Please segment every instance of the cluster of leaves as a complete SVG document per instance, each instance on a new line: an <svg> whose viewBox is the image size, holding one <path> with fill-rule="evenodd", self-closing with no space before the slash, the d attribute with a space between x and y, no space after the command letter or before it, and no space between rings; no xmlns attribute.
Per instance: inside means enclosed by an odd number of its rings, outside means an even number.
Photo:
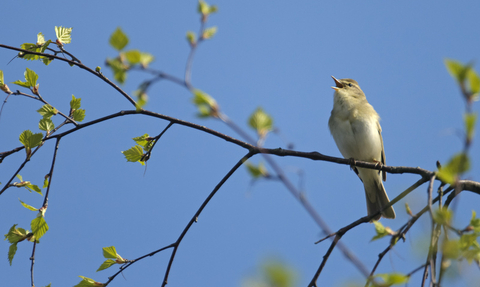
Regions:
<svg viewBox="0 0 480 287"><path fill-rule="evenodd" d="M98 267L97 272L100 271L104 270L116 264L124 264L132 261L125 259L117 253L116 249L113 245L109 247L104 247L103 250L103 254L104 258L107 258L107 260L103 262L99 268ZM73 287L93 287L104 286L105 284L98 282L93 279L86 277L82 276L78 276L83 280L78 284Z"/></svg>
<svg viewBox="0 0 480 287"><path fill-rule="evenodd" d="M32 220L30 225L32 230L31 232L22 228L16 228L17 224L13 225L5 236L5 240L9 240L10 244L8 255L8 259L11 265L15 254L17 250L17 243L18 243L27 239L27 241L39 243L39 239L47 232L49 228L44 218L46 210L46 207L42 206L41 208L35 208L27 204L20 200L20 203L26 208L32 211L38 212L37 216Z"/></svg>
<svg viewBox="0 0 480 287"><path fill-rule="evenodd" d="M118 27L113 33L110 38L109 42L112 47L120 53L116 58L110 59L109 57L106 61L106 64L111 68L114 75L115 80L122 84L125 83L127 76L127 72L132 66L139 65L144 68L148 67L148 66L154 59L153 55L149 53L139 51L135 49L129 50L123 50L129 42L128 36Z"/></svg>
<svg viewBox="0 0 480 287"><path fill-rule="evenodd" d="M463 151L453 155L446 165L440 166L437 175L442 180L450 184L454 184L459 177L470 169L470 159L467 152L469 146L473 139L475 126L478 117L477 113L471 111L467 108L467 112L464 115L465 143L466 143L465 148ZM479 100L480 88L480 77L470 64L465 65L457 61L448 59L444 61L447 69L451 75L456 81L459 86L464 97L467 103L467 107L473 102Z"/></svg>
<svg viewBox="0 0 480 287"><path fill-rule="evenodd" d="M155 139L151 137L147 134L145 134L142 136L133 138L133 139L137 144L129 149L122 152L129 163L130 162L140 162L143 166L148 159L148 153L151 149L155 142Z"/></svg>
<svg viewBox="0 0 480 287"><path fill-rule="evenodd" d="M36 43L25 43L21 45L22 49L34 52L43 53L47 50L49 46L52 42L52 40L45 40L43 33L37 33L37 39ZM56 40L55 42L59 48L62 48L64 44L69 44L71 41L71 36L72 28L60 27L55 26ZM53 58L47 56L43 56L25 53L23 52L19 52L18 57L27 60L41 60L45 65L49 65Z"/></svg>
<svg viewBox="0 0 480 287"><path fill-rule="evenodd" d="M48 137L55 128L55 126L51 118L58 114L58 110L50 105L45 103L37 112L43 117L39 122L39 129L46 132L45 138ZM42 133L34 133L29 130L25 130L19 137L20 141L24 146L26 151L27 157L31 157L31 149L41 145L44 137ZM18 80L12 83L29 89L40 99L38 79L38 75L27 67L24 75L25 81ZM69 117L74 121L82 122L85 117L85 109L80 109L81 103L81 99L72 95L72 99L70 102L70 110Z"/></svg>
<svg viewBox="0 0 480 287"><path fill-rule="evenodd" d="M213 38L217 31L217 27L213 26L208 28L202 29L200 37L199 37L192 31L188 31L186 35L187 42L189 43L192 48L197 46L199 42L204 40ZM203 24L207 22L208 18L211 14L215 13L219 10L216 5L210 5L204 1L200 0L198 4L197 10L201 17L201 21Z"/></svg>
<svg viewBox="0 0 480 287"><path fill-rule="evenodd" d="M472 210L472 216L467 227L462 230L455 229L451 225L451 219L453 218L453 214L451 210L445 207L436 210L434 214L434 219L437 224L457 235L457 237L445 235L441 246L441 250L444 255L444 262L442 262L442 268L445 268L451 265L452 260L460 261L465 260L470 264L474 262L480 267L480 245L477 238L480 237L480 219L476 217L476 212Z"/></svg>

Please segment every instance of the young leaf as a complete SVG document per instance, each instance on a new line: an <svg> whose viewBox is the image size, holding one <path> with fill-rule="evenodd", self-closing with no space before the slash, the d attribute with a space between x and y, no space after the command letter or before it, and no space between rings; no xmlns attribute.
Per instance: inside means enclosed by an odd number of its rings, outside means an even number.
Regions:
<svg viewBox="0 0 480 287"><path fill-rule="evenodd" d="M8 230L10 231L6 234L5 235L5 240L8 240L10 243L15 244L22 241L26 239L28 235L28 233L25 229L21 228L16 228L17 224L15 224Z"/></svg>
<svg viewBox="0 0 480 287"><path fill-rule="evenodd" d="M269 175L267 170L263 162L261 162L256 166L248 161L244 163L245 164L250 175L255 179L262 177L268 177Z"/></svg>
<svg viewBox="0 0 480 287"><path fill-rule="evenodd" d="M126 71L128 67L124 64L121 62L119 58L114 58L116 59L107 59L106 61L108 66L111 68L114 75L114 79L120 83L122 84L126 82L127 75Z"/></svg>
<svg viewBox="0 0 480 287"><path fill-rule="evenodd" d="M129 41L127 35L122 31L120 27L117 27L116 29L111 36L109 41L110 45L118 51L121 51L127 45Z"/></svg>
<svg viewBox="0 0 480 287"><path fill-rule="evenodd" d="M128 61L133 65L140 63L141 58L141 54L139 50L130 50L126 52L125 51L125 56L127 60Z"/></svg>
<svg viewBox="0 0 480 287"><path fill-rule="evenodd" d="M72 116L75 121L80 122L84 120L85 116L85 110L83 109L78 109L74 111Z"/></svg>
<svg viewBox="0 0 480 287"><path fill-rule="evenodd" d="M195 46L196 42L196 34L192 31L188 31L186 35L186 38L189 43L191 46Z"/></svg>
<svg viewBox="0 0 480 287"><path fill-rule="evenodd" d="M199 0L198 8L197 9L199 13L204 15L208 15L210 11L210 6L205 1L201 0Z"/></svg>
<svg viewBox="0 0 480 287"><path fill-rule="evenodd" d="M469 66L465 66L461 63L460 62L455 60L445 59L445 64L447 69L450 74L459 84L464 82L463 81L465 80L466 74L469 68Z"/></svg>
<svg viewBox="0 0 480 287"><path fill-rule="evenodd" d="M81 105L81 98L75 98L75 97L72 93L72 100L70 102L70 108L73 110L79 109Z"/></svg>
<svg viewBox="0 0 480 287"><path fill-rule="evenodd" d="M9 248L8 255L8 259L11 267L13 259L15 254L17 250L17 243L12 243Z"/></svg>
<svg viewBox="0 0 480 287"><path fill-rule="evenodd" d="M477 118L477 114L475 113L468 113L464 115L465 129L468 142L469 140L470 142L473 138L474 134L475 125Z"/></svg>
<svg viewBox="0 0 480 287"><path fill-rule="evenodd" d="M55 30L57 39L62 44L67 44L71 43L71 36L72 28L68 28L60 26L60 27L55 26Z"/></svg>
<svg viewBox="0 0 480 287"><path fill-rule="evenodd" d="M36 185L30 183L26 185L25 184L25 188L31 192L34 191L38 193L43 196L43 195L40 188Z"/></svg>
<svg viewBox="0 0 480 287"><path fill-rule="evenodd" d="M110 258L115 259L117 258L117 254L116 250L114 246L109 246L111 247L104 247L103 250L103 256L106 258Z"/></svg>
<svg viewBox="0 0 480 287"><path fill-rule="evenodd" d="M148 152L153 144L154 143L153 138L150 138L148 134L144 134L143 136L133 138L134 141L139 145L143 147L144 151Z"/></svg>
<svg viewBox="0 0 480 287"><path fill-rule="evenodd" d="M453 156L447 164L438 169L437 175L440 179L450 184L454 184L458 176L470 169L470 159L466 153L461 152Z"/></svg>
<svg viewBox="0 0 480 287"><path fill-rule="evenodd" d="M255 111L250 117L248 122L249 126L256 130L258 134L261 138L265 137L267 133L271 131L273 128L273 120L271 116L266 113L265 113L263 109L259 107Z"/></svg>
<svg viewBox="0 0 480 287"><path fill-rule="evenodd" d="M52 116L57 114L58 112L59 111L55 108L47 104L45 104L38 110L37 111L44 119L46 118L48 119L52 117Z"/></svg>
<svg viewBox="0 0 480 287"><path fill-rule="evenodd" d="M396 233L388 227L384 227L379 221L374 221L375 228L376 234L371 240L372 241L382 238L389 235L393 235Z"/></svg>
<svg viewBox="0 0 480 287"><path fill-rule="evenodd" d="M217 31L217 27L211 27L209 28L208 28L203 31L202 38L205 39L210 39L215 35Z"/></svg>
<svg viewBox="0 0 480 287"><path fill-rule="evenodd" d="M37 34L37 45L43 45L45 43L45 39L43 33L42 34L41 32Z"/></svg>
<svg viewBox="0 0 480 287"><path fill-rule="evenodd" d="M467 77L470 84L470 90L472 94L478 94L480 91L480 78L476 71L471 68L470 68L468 72L467 73Z"/></svg>
<svg viewBox="0 0 480 287"><path fill-rule="evenodd" d="M194 93L194 97L192 101L197 107L198 108L200 113L199 114L200 117L218 117L218 113L219 109L218 105L214 99L209 95L202 91L197 89L196 89L192 92Z"/></svg>
<svg viewBox="0 0 480 287"><path fill-rule="evenodd" d="M54 124L50 118L44 118L40 120L39 125L39 129L47 132L48 133L54 129L55 128Z"/></svg>
<svg viewBox="0 0 480 287"><path fill-rule="evenodd" d="M83 280L78 284L73 287L100 287L105 285L94 280L90 278L82 276L78 276Z"/></svg>
<svg viewBox="0 0 480 287"><path fill-rule="evenodd" d="M129 163L130 162L140 162L143 166L144 162L141 161L141 160L144 154L143 155L143 150L141 146L137 145L125 151L122 151L122 152Z"/></svg>
<svg viewBox="0 0 480 287"><path fill-rule="evenodd" d="M1 90L6 93L10 94L12 93L7 85L5 84L4 79L3 71L1 69L0 72L0 90Z"/></svg>
<svg viewBox="0 0 480 287"><path fill-rule="evenodd" d="M145 68L154 60L154 56L149 53L143 52L141 52L140 55L140 61L141 65Z"/></svg>
<svg viewBox="0 0 480 287"><path fill-rule="evenodd" d="M476 213L473 209L472 212L472 217L470 221L469 226L471 226L474 232L480 232L480 218L476 218Z"/></svg>
<svg viewBox="0 0 480 287"><path fill-rule="evenodd" d="M22 205L26 208L32 211L38 211L39 209L33 207L27 204L20 200L19 200Z"/></svg>
<svg viewBox="0 0 480 287"><path fill-rule="evenodd" d="M434 211L433 217L434 221L438 224L444 225L448 225L450 222L452 218L452 211L450 210L446 207L443 207Z"/></svg>
<svg viewBox="0 0 480 287"><path fill-rule="evenodd" d="M43 135L40 133L33 134L30 130L25 130L19 137L20 142L26 147L24 148L33 148L41 144L42 138L43 140Z"/></svg>
<svg viewBox="0 0 480 287"><path fill-rule="evenodd" d="M26 68L26 70L24 74L25 80L25 82L18 80L12 83L23 87L29 88L32 88L36 86L36 83L38 79L38 75L33 71L28 68Z"/></svg>
<svg viewBox="0 0 480 287"><path fill-rule="evenodd" d="M108 268L112 266L113 265L117 264L115 260L111 259L107 259L109 260L104 261L101 265L96 271L96 272L107 269Z"/></svg>
<svg viewBox="0 0 480 287"><path fill-rule="evenodd" d="M42 214L42 212L39 212L39 216L38 214L37 217L31 221L31 226L32 232L38 241L48 230L49 228Z"/></svg>
<svg viewBox="0 0 480 287"><path fill-rule="evenodd" d="M381 286L387 286L400 285L404 284L408 282L410 277L404 274L398 273L389 273L385 274L380 274L373 276L376 277L383 279L384 283L385 284L381 284Z"/></svg>
<svg viewBox="0 0 480 287"><path fill-rule="evenodd" d="M133 92L137 99L136 104L136 108L138 112L140 110L147 104L148 100L148 96L145 91L140 89Z"/></svg>

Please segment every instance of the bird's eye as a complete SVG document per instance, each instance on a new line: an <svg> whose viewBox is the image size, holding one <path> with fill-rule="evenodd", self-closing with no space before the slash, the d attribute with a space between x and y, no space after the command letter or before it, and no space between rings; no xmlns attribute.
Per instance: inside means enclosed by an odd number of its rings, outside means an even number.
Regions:
<svg viewBox="0 0 480 287"><path fill-rule="evenodd" d="M352 84L350 83L347 84L349 85L347 86L352 87Z"/></svg>

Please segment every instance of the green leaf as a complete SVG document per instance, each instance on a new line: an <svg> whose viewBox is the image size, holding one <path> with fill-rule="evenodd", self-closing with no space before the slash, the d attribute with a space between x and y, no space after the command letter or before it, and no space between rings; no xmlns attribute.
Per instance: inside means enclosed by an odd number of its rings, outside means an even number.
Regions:
<svg viewBox="0 0 480 287"><path fill-rule="evenodd" d="M26 208L32 211L38 211L39 209L33 207L25 203L19 199L20 203Z"/></svg>
<svg viewBox="0 0 480 287"><path fill-rule="evenodd" d="M477 118L477 113L466 113L468 114L464 114L465 129L466 131L467 140L470 141L473 139L474 133L475 125Z"/></svg>
<svg viewBox="0 0 480 287"><path fill-rule="evenodd" d="M460 257L461 253L460 244L459 240L444 240L442 243L442 247L441 249L445 258L448 259L457 259Z"/></svg>
<svg viewBox="0 0 480 287"><path fill-rule="evenodd" d="M63 44L69 44L71 41L71 36L72 28L68 28L60 26L60 27L55 26L55 30L57 39L59 41Z"/></svg>
<svg viewBox="0 0 480 287"><path fill-rule="evenodd" d="M193 46L196 44L196 34L192 31L187 31L186 38L190 45Z"/></svg>
<svg viewBox="0 0 480 287"><path fill-rule="evenodd" d="M44 188L48 187L48 183L49 183L48 177L45 177L43 187Z"/></svg>
<svg viewBox="0 0 480 287"><path fill-rule="evenodd" d="M106 258L111 258L115 259L117 258L117 254L116 250L114 246L109 246L111 247L104 247L103 250L103 256Z"/></svg>
<svg viewBox="0 0 480 287"><path fill-rule="evenodd" d="M136 103L136 107L137 111L141 109L147 104L148 100L148 96L145 92L145 91L140 89L133 92L137 99Z"/></svg>
<svg viewBox="0 0 480 287"><path fill-rule="evenodd" d="M26 68L26 70L24 74L25 79L25 83L20 80L18 80L12 83L23 87L29 88L31 88L35 87L36 83L36 82L38 79L38 75L33 71L28 68Z"/></svg>
<svg viewBox="0 0 480 287"><path fill-rule="evenodd" d="M375 228L376 234L371 240L372 241L382 238L386 236L393 235L396 233L389 228L390 227L385 227L378 221L374 221Z"/></svg>
<svg viewBox="0 0 480 287"><path fill-rule="evenodd" d="M450 184L454 184L458 176L470 169L470 159L466 153L461 152L453 156L447 164L438 169L437 175L441 180Z"/></svg>
<svg viewBox="0 0 480 287"><path fill-rule="evenodd" d="M452 211L450 210L446 207L444 207L437 209L433 214L433 218L436 223L439 224L444 225L448 225L450 222L452 218Z"/></svg>
<svg viewBox="0 0 480 287"><path fill-rule="evenodd" d="M22 144L27 148L33 148L41 144L42 138L43 140L43 135L40 133L33 134L30 130L26 130L20 135L19 139Z"/></svg>
<svg viewBox="0 0 480 287"><path fill-rule="evenodd" d="M206 39L210 39L215 35L217 31L217 27L211 27L209 28L208 28L203 31L202 38Z"/></svg>
<svg viewBox="0 0 480 287"><path fill-rule="evenodd" d="M470 89L471 93L476 94L478 94L480 91L480 78L479 76L473 68L470 68L467 73L467 77L470 85Z"/></svg>
<svg viewBox="0 0 480 287"><path fill-rule="evenodd" d="M469 226L471 226L473 228L474 232L480 232L480 218L476 218L476 213L473 209L472 211L472 217L470 221Z"/></svg>
<svg viewBox="0 0 480 287"><path fill-rule="evenodd" d="M143 52L141 52L140 55L140 61L141 65L145 68L154 60L154 56L149 53Z"/></svg>
<svg viewBox="0 0 480 287"><path fill-rule="evenodd" d="M10 245L8 253L8 259L11 267L13 259L15 254L17 250L17 243L14 243Z"/></svg>
<svg viewBox="0 0 480 287"><path fill-rule="evenodd" d="M101 265L96 271L96 272L107 269L108 268L116 264L117 264L116 261L112 259L107 259L109 260L104 261Z"/></svg>
<svg viewBox="0 0 480 287"><path fill-rule="evenodd" d="M85 116L85 110L83 109L78 109L74 111L72 116L75 121L80 122L84 120Z"/></svg>
<svg viewBox="0 0 480 287"><path fill-rule="evenodd" d="M4 81L4 75L2 70L0 70L0 86L4 85L5 84Z"/></svg>
<svg viewBox="0 0 480 287"><path fill-rule="evenodd" d="M262 267L265 278L267 282L266 286L285 287L293 287L295 284L295 278L296 280L295 272L284 264L280 262L271 261L267 263Z"/></svg>
<svg viewBox="0 0 480 287"><path fill-rule="evenodd" d="M52 116L57 114L58 112L59 111L55 108L47 104L45 104L38 110L37 111L44 119L46 118L48 119L52 117Z"/></svg>
<svg viewBox="0 0 480 287"><path fill-rule="evenodd" d="M194 97L191 101L196 105L199 110L199 112L198 116L203 117L218 117L218 112L219 108L216 102L211 96L200 90L196 89L192 92L194 93Z"/></svg>
<svg viewBox="0 0 480 287"><path fill-rule="evenodd" d="M78 284L73 287L97 287L102 286L104 285L94 280L93 279L82 276L78 276L83 280Z"/></svg>
<svg viewBox="0 0 480 287"><path fill-rule="evenodd" d="M205 1L201 0L199 0L199 2L197 10L200 14L207 15L208 15L210 11L210 7Z"/></svg>
<svg viewBox="0 0 480 287"><path fill-rule="evenodd" d="M26 82L31 86L29 87L35 87L37 83L38 77L38 76L34 71L29 69L30 68L26 68L26 72L24 73Z"/></svg>
<svg viewBox="0 0 480 287"><path fill-rule="evenodd" d="M271 116L264 112L264 110L260 107L258 107L250 117L248 121L249 126L256 130L258 134L261 138L265 137L267 133L271 131L273 128L273 120Z"/></svg>
<svg viewBox="0 0 480 287"><path fill-rule="evenodd" d="M27 238L28 234L28 233L25 229L21 228L16 228L17 224L15 224L8 230L10 231L6 234L5 235L5 240L8 240L10 243L15 244Z"/></svg>
<svg viewBox="0 0 480 287"><path fill-rule="evenodd" d="M143 150L147 152L150 151L151 148L154 142L155 142L152 137L151 139L148 134L144 134L143 136L133 138L133 139L138 145L142 146Z"/></svg>
<svg viewBox="0 0 480 287"><path fill-rule="evenodd" d="M130 50L126 52L125 51L125 56L127 60L128 61L133 65L140 63L141 58L141 54L139 50Z"/></svg>
<svg viewBox="0 0 480 287"><path fill-rule="evenodd" d="M143 150L141 146L137 145L125 151L122 151L122 152L129 163L130 162L139 162L143 165L145 163L140 160L143 158Z"/></svg>
<svg viewBox="0 0 480 287"><path fill-rule="evenodd" d="M37 34L37 45L41 45L45 44L46 41L45 40L44 36L41 32Z"/></svg>
<svg viewBox="0 0 480 287"><path fill-rule="evenodd" d="M43 286L46 287L51 287L51 283L47 284L49 285Z"/></svg>
<svg viewBox="0 0 480 287"><path fill-rule="evenodd" d="M24 187L31 192L34 191L38 193L43 196L43 195L40 188L36 185L32 184L28 184Z"/></svg>
<svg viewBox="0 0 480 287"><path fill-rule="evenodd" d="M117 27L116 29L111 36L109 42L112 47L118 51L120 51L127 45L129 41L127 35L122 31L120 27Z"/></svg>
<svg viewBox="0 0 480 287"><path fill-rule="evenodd" d="M70 102L70 108L73 110L79 109L81 105L81 98L75 98L75 97L72 93L72 100Z"/></svg>
<svg viewBox="0 0 480 287"><path fill-rule="evenodd" d="M262 177L268 177L269 175L267 170L263 162L260 162L257 166L247 161L245 164L250 175L255 179Z"/></svg>
<svg viewBox="0 0 480 287"><path fill-rule="evenodd" d="M38 216L34 219L31 222L31 226L32 232L38 241L48 230L49 228L44 218L41 214L43 212L39 212L39 215L41 216Z"/></svg>
<svg viewBox="0 0 480 287"><path fill-rule="evenodd" d="M447 69L450 74L459 84L464 82L466 75L467 72L469 68L468 64L467 66L466 66L461 63L460 62L455 60L445 59L445 64Z"/></svg>
<svg viewBox="0 0 480 287"><path fill-rule="evenodd" d="M381 278L385 283L380 285L383 286L389 286L405 284L408 282L410 277L404 274L398 273L389 273L385 274L378 274L373 277L376 277Z"/></svg>
<svg viewBox="0 0 480 287"><path fill-rule="evenodd" d="M126 82L127 75L126 71L128 67L124 64L121 62L119 58L114 58L116 59L107 59L106 61L108 66L111 68L114 75L114 79L120 83L122 84Z"/></svg>
<svg viewBox="0 0 480 287"><path fill-rule="evenodd" d="M21 175L17 174L16 176L22 183L23 181L23 179Z"/></svg>
<svg viewBox="0 0 480 287"><path fill-rule="evenodd" d="M39 129L47 132L48 133L54 129L55 128L54 124L50 118L44 118L40 120L39 125Z"/></svg>

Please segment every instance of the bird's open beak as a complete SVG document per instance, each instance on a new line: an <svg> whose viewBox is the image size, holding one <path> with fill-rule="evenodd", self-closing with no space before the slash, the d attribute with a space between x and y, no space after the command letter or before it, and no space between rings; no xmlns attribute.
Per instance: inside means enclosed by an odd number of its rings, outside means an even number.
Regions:
<svg viewBox="0 0 480 287"><path fill-rule="evenodd" d="M335 89L333 90L337 90L344 87L343 84L339 81L333 76L331 76L335 82L336 86L331 88Z"/></svg>

